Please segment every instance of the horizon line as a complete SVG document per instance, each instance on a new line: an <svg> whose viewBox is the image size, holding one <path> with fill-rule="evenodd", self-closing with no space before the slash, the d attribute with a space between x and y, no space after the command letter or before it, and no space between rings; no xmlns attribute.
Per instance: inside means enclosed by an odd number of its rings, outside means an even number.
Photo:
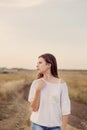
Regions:
<svg viewBox="0 0 87 130"><path fill-rule="evenodd" d="M1 70L7 69L8 70L13 70L11 69L20 70L38 70L36 69L31 69L23 67L0 67ZM59 70L63 70L63 71L68 70L72 70L72 71L77 70L80 71L78 70L87 71L87 69L77 69L71 68L73 69L62 68L57 69Z"/></svg>

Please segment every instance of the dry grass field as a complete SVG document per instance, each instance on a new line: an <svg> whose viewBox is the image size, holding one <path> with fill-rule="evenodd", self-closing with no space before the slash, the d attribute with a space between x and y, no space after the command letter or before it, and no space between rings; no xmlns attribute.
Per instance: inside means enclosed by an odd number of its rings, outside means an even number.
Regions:
<svg viewBox="0 0 87 130"><path fill-rule="evenodd" d="M63 71L59 71L60 78L61 76L67 83L69 87L69 92L71 99L78 101L82 103L83 103L87 104L87 71L85 70L75 70L69 71L71 70L67 70Z"/></svg>
<svg viewBox="0 0 87 130"><path fill-rule="evenodd" d="M15 72L5 73L1 72L0 75L0 130L30 130L30 123L29 118L31 110L27 101L30 85L33 79L36 78L36 71L31 70L27 71L22 70ZM69 88L69 92L71 100L72 108L72 112L68 123L82 130L86 130L87 128L87 71L80 71L82 70L77 71L65 70L60 70L59 73L59 77L64 79L66 81ZM84 108L84 112L83 110Z"/></svg>

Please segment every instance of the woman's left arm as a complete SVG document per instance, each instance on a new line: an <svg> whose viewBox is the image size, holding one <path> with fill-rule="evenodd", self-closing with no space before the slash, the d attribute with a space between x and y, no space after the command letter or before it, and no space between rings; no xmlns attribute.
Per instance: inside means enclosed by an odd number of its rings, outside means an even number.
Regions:
<svg viewBox="0 0 87 130"><path fill-rule="evenodd" d="M62 115L62 130L65 130L68 122L68 118L71 112L70 98L69 97L68 88L66 83L64 83L62 87L61 99L61 103Z"/></svg>
<svg viewBox="0 0 87 130"><path fill-rule="evenodd" d="M69 115L63 115L62 118L62 130L65 130L67 125Z"/></svg>

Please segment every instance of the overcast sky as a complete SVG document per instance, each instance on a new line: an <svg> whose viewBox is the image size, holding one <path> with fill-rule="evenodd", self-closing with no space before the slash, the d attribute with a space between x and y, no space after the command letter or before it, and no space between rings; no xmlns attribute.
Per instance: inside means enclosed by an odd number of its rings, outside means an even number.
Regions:
<svg viewBox="0 0 87 130"><path fill-rule="evenodd" d="M19 67L31 69L36 69L36 67L38 56L44 53L50 53L54 54L57 59L58 63L58 67L61 69L87 69L87 0L0 0L0 67Z"/></svg>

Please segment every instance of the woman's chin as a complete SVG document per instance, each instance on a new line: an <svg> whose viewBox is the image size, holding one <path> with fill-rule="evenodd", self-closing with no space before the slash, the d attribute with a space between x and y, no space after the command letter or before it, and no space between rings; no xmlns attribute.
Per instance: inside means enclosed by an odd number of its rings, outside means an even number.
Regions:
<svg viewBox="0 0 87 130"><path fill-rule="evenodd" d="M40 72L42 71L38 70L37 69L38 73L42 73Z"/></svg>

